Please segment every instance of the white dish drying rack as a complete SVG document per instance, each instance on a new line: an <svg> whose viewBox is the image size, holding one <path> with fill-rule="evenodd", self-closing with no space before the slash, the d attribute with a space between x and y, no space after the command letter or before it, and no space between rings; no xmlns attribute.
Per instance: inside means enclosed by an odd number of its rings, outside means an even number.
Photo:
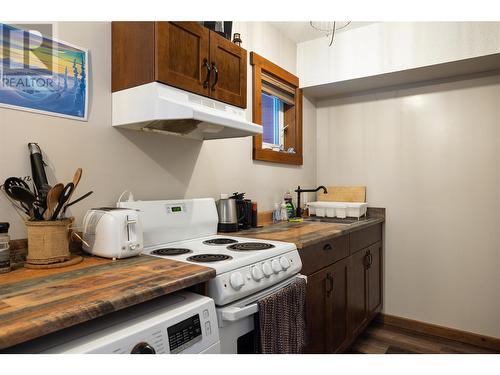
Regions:
<svg viewBox="0 0 500 375"><path fill-rule="evenodd" d="M308 202L307 205L310 215L315 215L319 217L333 217L341 218L352 217L359 218L366 215L368 204L366 203L344 202L330 202L318 201L316 202Z"/></svg>

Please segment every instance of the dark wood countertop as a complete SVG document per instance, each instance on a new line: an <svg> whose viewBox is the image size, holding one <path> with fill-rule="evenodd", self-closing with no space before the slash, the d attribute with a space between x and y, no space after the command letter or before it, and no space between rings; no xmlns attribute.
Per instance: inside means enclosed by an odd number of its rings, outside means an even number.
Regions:
<svg viewBox="0 0 500 375"><path fill-rule="evenodd" d="M207 281L215 276L215 269L181 262L141 255L140 256L113 261L109 259L94 257L87 257L80 264L57 269L37 270L22 268L0 276L0 350L104 315L164 295Z"/></svg>
<svg viewBox="0 0 500 375"><path fill-rule="evenodd" d="M249 237L263 239L290 242L294 242L299 250L307 246L315 244L324 240L329 239L362 229L385 221L385 217L381 216L374 217L364 218L351 224L342 224L327 222L322 222L311 220L306 218L303 222L287 222L272 224L259 228L255 228L235 233L236 236Z"/></svg>

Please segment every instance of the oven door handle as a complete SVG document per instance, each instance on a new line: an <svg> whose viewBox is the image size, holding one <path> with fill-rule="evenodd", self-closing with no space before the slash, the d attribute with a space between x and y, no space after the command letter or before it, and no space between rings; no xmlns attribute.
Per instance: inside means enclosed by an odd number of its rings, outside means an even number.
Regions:
<svg viewBox="0 0 500 375"><path fill-rule="evenodd" d="M255 302L242 307L231 306L220 308L220 316L223 321L234 322L252 315L258 312L259 310L258 304ZM295 279L291 279L286 285L278 284L271 288L264 294L257 296L260 298L264 297L273 293L280 289L280 288L290 284ZM307 284L307 276L299 274L295 277L304 279Z"/></svg>
<svg viewBox="0 0 500 375"><path fill-rule="evenodd" d="M258 304L254 303L243 307L228 307L222 308L221 314L222 320L233 322L244 318L254 314L259 311Z"/></svg>

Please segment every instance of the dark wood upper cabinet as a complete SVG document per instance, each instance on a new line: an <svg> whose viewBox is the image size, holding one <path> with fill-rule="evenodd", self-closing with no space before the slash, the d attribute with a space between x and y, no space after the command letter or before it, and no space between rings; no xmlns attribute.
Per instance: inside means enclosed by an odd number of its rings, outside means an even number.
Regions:
<svg viewBox="0 0 500 375"><path fill-rule="evenodd" d="M214 99L233 104L242 107L246 107L247 85L247 51L214 32L210 32L210 61L212 72L212 77L210 87L210 96Z"/></svg>
<svg viewBox="0 0 500 375"><path fill-rule="evenodd" d="M163 83L205 96L209 95L208 71L210 33L208 29L195 22L156 22L156 44L157 48L156 59L156 80Z"/></svg>
<svg viewBox="0 0 500 375"><path fill-rule="evenodd" d="M152 82L155 80L155 57L154 53L155 45L155 22L112 22L112 92L117 91Z"/></svg>
<svg viewBox="0 0 500 375"><path fill-rule="evenodd" d="M112 22L112 92L156 81L246 109L247 67L247 51L205 27L197 22Z"/></svg>

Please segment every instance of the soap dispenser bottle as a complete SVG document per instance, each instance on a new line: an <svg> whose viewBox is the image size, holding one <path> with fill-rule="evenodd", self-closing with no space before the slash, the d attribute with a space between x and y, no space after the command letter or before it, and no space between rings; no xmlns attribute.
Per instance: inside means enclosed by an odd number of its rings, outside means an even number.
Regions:
<svg viewBox="0 0 500 375"><path fill-rule="evenodd" d="M287 218L289 219L295 217L295 209L292 200L292 196L289 190L285 194L284 199L285 205L286 203L287 214Z"/></svg>

